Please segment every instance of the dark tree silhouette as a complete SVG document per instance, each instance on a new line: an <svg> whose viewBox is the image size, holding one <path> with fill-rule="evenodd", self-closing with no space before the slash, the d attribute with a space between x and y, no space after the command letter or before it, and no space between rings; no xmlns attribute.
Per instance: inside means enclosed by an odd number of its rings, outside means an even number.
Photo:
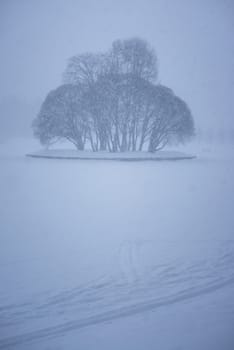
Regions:
<svg viewBox="0 0 234 350"><path fill-rule="evenodd" d="M39 114L33 123L34 132L35 136L39 138L42 144L48 145L61 139L65 139L73 143L78 150L83 150L85 145L88 129L87 120L83 106L83 92L80 86L72 85L63 85L54 90L49 93L41 107Z"/></svg>
<svg viewBox="0 0 234 350"><path fill-rule="evenodd" d="M65 139L73 143L77 149L82 150L87 146L94 151L103 151L118 152L147 150L151 152L156 152L170 143L184 142L194 135L193 118L190 109L182 99L176 96L172 90L157 83L157 57L153 49L142 39L134 38L132 39L114 41L111 48L107 53L99 54L90 53L73 56L69 61L63 77L65 84L59 87L48 94L33 125L35 136L39 138L42 144L48 145L60 139Z"/></svg>

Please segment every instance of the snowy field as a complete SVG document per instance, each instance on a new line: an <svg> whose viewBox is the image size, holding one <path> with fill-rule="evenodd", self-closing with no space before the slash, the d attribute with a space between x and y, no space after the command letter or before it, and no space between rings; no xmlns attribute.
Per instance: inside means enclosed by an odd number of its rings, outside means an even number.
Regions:
<svg viewBox="0 0 234 350"><path fill-rule="evenodd" d="M197 159L174 162L119 162L35 159L25 157L25 153L31 152L39 148L36 143L17 140L0 145L0 349L39 350L65 349L78 350L156 350L221 350L234 350L234 149L226 146L219 147L196 145L185 148L185 152L196 154Z"/></svg>

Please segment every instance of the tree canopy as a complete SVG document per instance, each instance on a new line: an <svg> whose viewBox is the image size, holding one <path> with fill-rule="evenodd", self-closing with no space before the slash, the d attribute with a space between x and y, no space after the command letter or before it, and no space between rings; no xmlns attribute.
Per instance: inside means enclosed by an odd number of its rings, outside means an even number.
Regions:
<svg viewBox="0 0 234 350"><path fill-rule="evenodd" d="M63 76L64 84L49 93L42 105L39 113L33 123L34 135L39 138L42 144L48 145L58 140L65 139L73 143L80 150L84 150L86 146L94 151L107 150L111 152L124 151L138 151L147 150L151 152L155 152L170 143L184 142L194 135L194 124L191 112L185 101L175 95L173 91L167 87L157 83L157 57L155 51L149 46L147 42L138 38L114 41L111 48L108 52L100 54L89 53L73 56L69 61Z"/></svg>

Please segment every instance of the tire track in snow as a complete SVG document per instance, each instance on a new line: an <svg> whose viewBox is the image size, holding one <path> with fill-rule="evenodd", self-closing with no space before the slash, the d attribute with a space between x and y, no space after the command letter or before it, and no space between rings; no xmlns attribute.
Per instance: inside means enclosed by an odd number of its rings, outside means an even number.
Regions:
<svg viewBox="0 0 234 350"><path fill-rule="evenodd" d="M5 349L23 345L26 344L38 342L43 340L60 336L72 331L118 319L131 316L145 312L154 310L160 307L164 307L210 293L234 283L234 276L228 280L215 284L211 284L205 288L202 289L195 292L181 293L177 295L169 297L164 300L153 299L148 301L123 307L98 314L79 320L67 322L53 327L49 327L17 336L0 340L0 349Z"/></svg>
<svg viewBox="0 0 234 350"><path fill-rule="evenodd" d="M22 329L30 329L31 323L36 330L42 324L46 325L44 329L28 332L21 330L22 334L0 339L0 349L2 349L61 335L74 329L78 329L151 310L176 303L212 292L234 283L233 269L234 265L234 251L232 245L219 247L217 255L211 257L202 255L201 258L185 262L181 259L176 261L173 259L164 261L161 256L155 261L151 261L152 256L148 257L151 265L144 266L144 260L149 252L149 243L141 241L137 242L126 241L118 249L120 275L104 275L88 283L55 294L49 297L45 296L34 304L26 303L3 306L1 310L0 327L7 328L24 325ZM47 322L48 315L52 316L52 321ZM65 315L67 320L61 319L61 315Z"/></svg>

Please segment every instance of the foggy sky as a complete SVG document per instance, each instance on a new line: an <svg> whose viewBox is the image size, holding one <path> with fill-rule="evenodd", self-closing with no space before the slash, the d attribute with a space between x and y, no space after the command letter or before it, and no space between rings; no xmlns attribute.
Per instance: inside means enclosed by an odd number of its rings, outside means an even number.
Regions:
<svg viewBox="0 0 234 350"><path fill-rule="evenodd" d="M0 100L8 96L13 96L31 102L37 100L42 101L48 92L61 83L61 75L65 68L67 60L70 56L87 51L103 51L109 48L113 40L138 36L148 41L156 50L159 61L159 81L170 87L190 105L197 125L203 127L214 126L234 126L234 101L233 97L234 87L234 2L230 0L115 0L39 0L0 0L0 47L1 51L0 62Z"/></svg>

